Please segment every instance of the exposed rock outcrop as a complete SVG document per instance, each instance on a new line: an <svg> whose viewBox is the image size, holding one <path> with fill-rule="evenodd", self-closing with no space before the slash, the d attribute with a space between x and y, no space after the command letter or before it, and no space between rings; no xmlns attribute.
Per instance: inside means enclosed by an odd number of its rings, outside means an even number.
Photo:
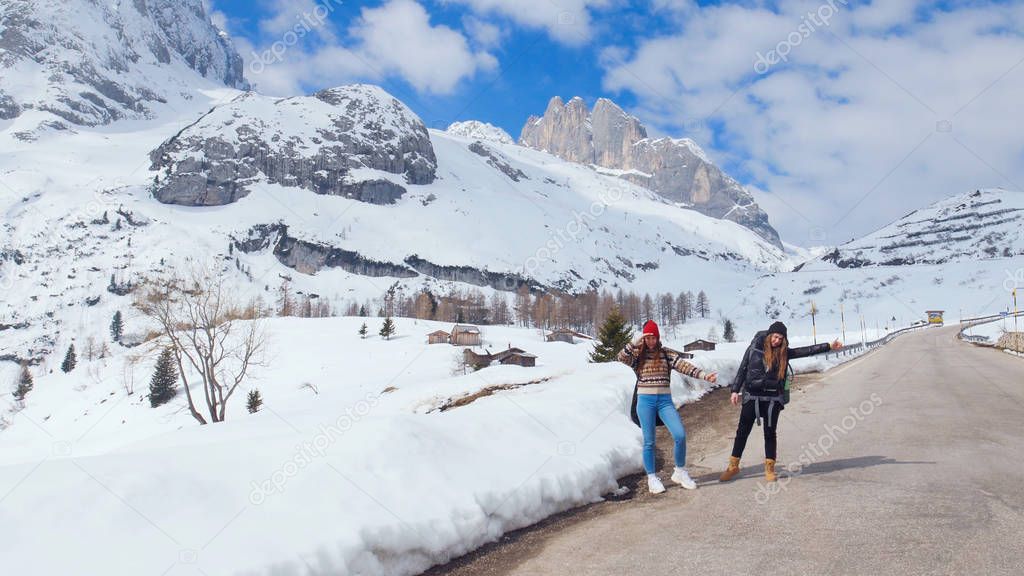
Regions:
<svg viewBox="0 0 1024 576"><path fill-rule="evenodd" d="M425 125L409 108L377 86L353 85L325 90L308 97L276 99L248 93L223 106L217 108L151 152L152 170L159 170L152 193L163 203L196 206L227 205L249 194L252 183L262 181L300 188L319 194L342 196L375 204L392 204L406 192L403 184L428 184L434 181L437 162Z"/></svg>
<svg viewBox="0 0 1024 576"><path fill-rule="evenodd" d="M452 266L433 263L414 254L407 257L400 263L384 262L363 256L357 252L299 239L289 235L287 226L283 224L258 225L250 229L247 237L233 239L233 245L237 250L248 253L271 249L279 262L301 273L314 274L326 268L340 268L350 273L373 277L411 278L421 276L427 276L438 280L463 283L507 291L514 291L525 285L530 291L543 291L542 287L536 282L517 274L493 272L468 266Z"/></svg>
<svg viewBox="0 0 1024 576"><path fill-rule="evenodd" d="M520 144L548 152L566 160L598 167L605 173L619 177L652 190L666 199L683 204L707 215L734 221L753 230L776 246L782 248L778 233L771 226L766 215L746 190L712 163L692 140L668 138L651 139L638 119L627 114L609 99L599 99L591 112L582 98L576 97L565 103L557 96L551 100L543 117L530 117L521 131Z"/></svg>

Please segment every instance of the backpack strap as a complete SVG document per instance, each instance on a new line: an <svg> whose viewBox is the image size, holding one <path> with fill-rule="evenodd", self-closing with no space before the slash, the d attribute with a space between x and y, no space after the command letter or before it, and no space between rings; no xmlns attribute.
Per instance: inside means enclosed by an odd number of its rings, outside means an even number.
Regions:
<svg viewBox="0 0 1024 576"><path fill-rule="evenodd" d="M753 400L755 403L755 415L757 426L761 425L760 403L763 401L768 402L768 413L766 426L771 427L772 418L775 408L776 403L784 405L783 399L783 395L771 396L762 396L752 395L744 391L743 398L743 403Z"/></svg>

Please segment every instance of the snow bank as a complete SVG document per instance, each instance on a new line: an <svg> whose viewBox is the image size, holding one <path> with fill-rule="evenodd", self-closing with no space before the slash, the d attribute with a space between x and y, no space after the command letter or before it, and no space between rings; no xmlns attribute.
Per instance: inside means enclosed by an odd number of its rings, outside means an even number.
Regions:
<svg viewBox="0 0 1024 576"><path fill-rule="evenodd" d="M355 334L364 318L279 319L271 320L274 361L252 381L266 398L263 412L247 415L239 399L227 423L200 428L182 409L183 394L168 406L151 410L138 393L126 396L113 376L124 369L126 353L97 362L82 361L72 374L40 374L27 406L0 437L0 492L7 521L0 524L6 566L16 573L159 574L173 566L184 569L194 565L209 574L296 574L314 571L342 574L415 574L560 511L595 500L617 488L617 478L640 469L640 435L627 416L633 374L622 364L586 364L589 344L546 343L536 330L487 327L485 336L493 352L509 343L540 355L538 367L495 366L476 373L450 375L458 347L425 344L425 334L449 324L398 319L399 336L390 341ZM548 380L499 393L442 413L420 410L438 399L507 382L526 382Z"/></svg>
<svg viewBox="0 0 1024 576"><path fill-rule="evenodd" d="M398 335L389 341L356 334L364 320L374 334L380 321L374 318L270 319L271 362L250 381L266 398L262 412L247 415L242 398L233 403L226 423L200 428L184 410L184 395L157 410L147 407L141 382L133 395L125 394L121 381L130 353L119 349L111 359L81 362L73 373L40 373L26 407L0 436L0 493L6 520L0 524L5 563L14 573L172 574L198 570L208 574L416 574L566 509L598 500L618 488L617 478L640 471L641 432L627 417L634 379L627 366L587 363L590 343L545 342L541 331L507 327L484 327L484 347L494 352L512 345L538 355L537 367L495 366L467 374L454 369L462 348L426 344L426 334L451 325L397 318ZM714 352L698 352L692 363L720 373L720 384L731 382L747 343L723 343ZM711 386L675 375L672 392L679 403L701 398ZM445 400L508 384L520 385L442 412L437 409ZM666 336L666 344L680 349L687 340ZM148 375L152 357L137 368Z"/></svg>

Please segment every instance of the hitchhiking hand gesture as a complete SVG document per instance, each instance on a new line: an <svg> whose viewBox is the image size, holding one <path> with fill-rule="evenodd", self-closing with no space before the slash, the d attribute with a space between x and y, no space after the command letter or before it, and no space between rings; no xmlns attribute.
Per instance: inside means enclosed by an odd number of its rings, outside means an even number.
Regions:
<svg viewBox="0 0 1024 576"><path fill-rule="evenodd" d="M844 346L843 345L839 340L836 340L830 344L831 351L832 350L836 350L840 349Z"/></svg>
<svg viewBox="0 0 1024 576"><path fill-rule="evenodd" d="M713 384L717 382L717 373L713 372L705 376L705 380L708 382Z"/></svg>

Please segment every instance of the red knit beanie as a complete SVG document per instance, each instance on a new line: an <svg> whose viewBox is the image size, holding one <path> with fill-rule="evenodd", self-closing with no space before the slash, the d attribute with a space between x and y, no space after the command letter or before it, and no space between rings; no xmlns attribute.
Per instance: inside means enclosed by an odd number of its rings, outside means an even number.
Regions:
<svg viewBox="0 0 1024 576"><path fill-rule="evenodd" d="M652 334L658 339L660 340L660 332L657 324L652 320L648 320L643 326L642 333L643 335Z"/></svg>

